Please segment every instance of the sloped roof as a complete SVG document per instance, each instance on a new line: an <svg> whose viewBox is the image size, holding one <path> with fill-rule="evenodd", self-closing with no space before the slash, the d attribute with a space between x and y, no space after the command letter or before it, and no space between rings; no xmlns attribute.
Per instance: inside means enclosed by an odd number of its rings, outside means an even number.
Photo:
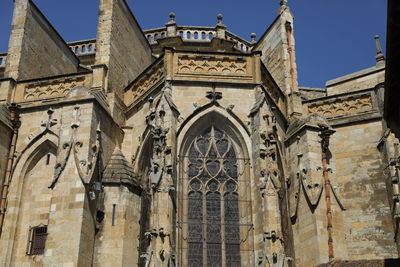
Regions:
<svg viewBox="0 0 400 267"><path fill-rule="evenodd" d="M121 150L117 147L116 147L103 173L102 184L122 184L135 187L140 189L140 180L138 175L134 173L133 169L130 164L126 159Z"/></svg>

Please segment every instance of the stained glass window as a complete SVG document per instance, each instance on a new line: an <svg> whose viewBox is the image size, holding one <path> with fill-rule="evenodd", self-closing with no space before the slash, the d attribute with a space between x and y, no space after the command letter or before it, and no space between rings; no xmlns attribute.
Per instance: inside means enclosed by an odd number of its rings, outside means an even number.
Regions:
<svg viewBox="0 0 400 267"><path fill-rule="evenodd" d="M241 266L240 251L239 206L238 183L238 170L236 153L231 138L224 132L212 126L194 139L189 150L188 179L188 266L222 266L223 261L229 266Z"/></svg>

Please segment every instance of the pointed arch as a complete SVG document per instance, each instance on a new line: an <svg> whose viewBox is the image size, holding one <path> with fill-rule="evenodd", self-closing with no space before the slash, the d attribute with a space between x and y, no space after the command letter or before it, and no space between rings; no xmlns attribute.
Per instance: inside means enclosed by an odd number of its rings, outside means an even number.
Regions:
<svg viewBox="0 0 400 267"><path fill-rule="evenodd" d="M40 145L45 143L48 142L56 147L57 147L59 142L59 138L57 134L50 130L45 130L47 131L39 132L38 134L34 135L35 137L29 141L29 143L23 148L18 156L15 161L14 164L12 171L12 176L15 171L16 171L18 164L20 161L25 162L31 154L34 149Z"/></svg>
<svg viewBox="0 0 400 267"><path fill-rule="evenodd" d="M12 262L13 255L17 253L15 245L17 241L17 230L24 231L27 229L18 229L19 227L18 223L22 215L21 209L23 202L22 194L24 191L25 179L31 170L35 168L36 164L48 154L53 154L54 160L57 153L57 147L58 139L55 135L49 134L45 134L36 140L24 149L22 154L18 157L13 169L12 173L8 199L13 201L8 201L7 211L4 224L4 229L8 229L8 231L3 232L2 239L5 243L0 244L5 246L5 253L1 256L5 258L5 262ZM50 179L46 185L44 190L51 190L46 187L50 184L52 172L50 172ZM49 169L54 170L54 166L49 165Z"/></svg>
<svg viewBox="0 0 400 267"><path fill-rule="evenodd" d="M250 264L254 240L249 234L252 227L252 212L250 183L253 179L250 169L251 162L250 157L251 145L250 136L243 122L237 117L220 106L214 105L195 113L183 123L178 131L177 141L179 166L177 182L178 206L178 261L180 265L189 266L240 266Z"/></svg>
<svg viewBox="0 0 400 267"><path fill-rule="evenodd" d="M191 115L182 123L177 132L177 143L178 151L183 151L187 150L188 140L190 144L190 138L187 138L194 132L199 132L200 129L209 122L210 119L217 123L224 124L225 129L232 135L242 140L236 140L245 147L242 148L245 153L245 157L249 157L249 151L251 151L251 145L250 132L247 128L242 120L231 111L228 111L222 107L214 105L207 105L203 108L198 110Z"/></svg>

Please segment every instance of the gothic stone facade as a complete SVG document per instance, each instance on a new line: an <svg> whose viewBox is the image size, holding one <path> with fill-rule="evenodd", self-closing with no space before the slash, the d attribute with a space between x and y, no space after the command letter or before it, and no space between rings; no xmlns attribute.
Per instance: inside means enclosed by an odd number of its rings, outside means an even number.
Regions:
<svg viewBox="0 0 400 267"><path fill-rule="evenodd" d="M16 0L8 52L1 55L0 70L0 166L2 190L0 221L0 266L315 266L329 263L338 266L385 266L398 257L399 233L398 144L382 120L382 94L384 78L384 58L377 45L377 66L327 82L327 89L298 87L297 79L295 45L292 14L283 0L275 20L258 41L248 41L228 31L219 14L216 27L178 26L172 13L165 27L142 31L124 0L101 0L96 39L66 43L31 0Z"/></svg>

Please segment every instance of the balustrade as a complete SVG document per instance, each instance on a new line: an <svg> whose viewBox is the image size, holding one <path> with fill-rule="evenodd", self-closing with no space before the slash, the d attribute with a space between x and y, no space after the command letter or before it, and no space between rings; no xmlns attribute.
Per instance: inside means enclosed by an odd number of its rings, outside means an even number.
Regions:
<svg viewBox="0 0 400 267"><path fill-rule="evenodd" d="M210 42L217 34L215 27L204 27L182 26L177 26L177 33L184 41L203 42ZM166 27L162 27L164 28L159 28L147 30L144 31L145 36L150 44L156 44L158 39L167 37L167 31ZM227 39L236 42L235 47L239 50L246 52L251 52L251 44L245 40L227 31Z"/></svg>
<svg viewBox="0 0 400 267"><path fill-rule="evenodd" d="M72 51L78 56L91 54L95 54L96 50L96 39L90 39L90 40L74 42L68 44Z"/></svg>

